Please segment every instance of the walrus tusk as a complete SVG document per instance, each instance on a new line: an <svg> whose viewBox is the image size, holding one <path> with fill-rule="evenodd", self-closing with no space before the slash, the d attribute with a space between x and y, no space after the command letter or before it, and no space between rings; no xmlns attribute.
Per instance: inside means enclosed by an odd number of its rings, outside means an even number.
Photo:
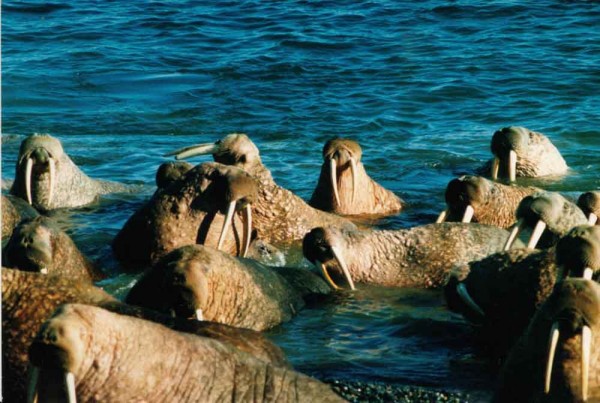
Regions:
<svg viewBox="0 0 600 403"><path fill-rule="evenodd" d="M32 158L28 158L26 163L25 182L25 187L27 200L30 205L32 205L31 184L32 169L33 165L33 160Z"/></svg>
<svg viewBox="0 0 600 403"><path fill-rule="evenodd" d="M179 160L199 155L212 154L218 151L220 147L217 143L204 143L186 147L167 153L162 156L166 157L171 156L175 156L175 160Z"/></svg>
<svg viewBox="0 0 600 403"><path fill-rule="evenodd" d="M340 287L336 285L329 275L326 267L325 264L319 261L315 261L315 265L321 269L323 273L325 279L334 290L336 290L340 289Z"/></svg>
<svg viewBox="0 0 600 403"><path fill-rule="evenodd" d="M358 174L356 164L356 162L354 158L349 158L352 176L352 184L353 188L352 193L352 203L353 205L356 198L356 195L358 183Z"/></svg>
<svg viewBox="0 0 600 403"><path fill-rule="evenodd" d="M198 308L195 312L196 319L199 321L203 321L203 313L202 309Z"/></svg>
<svg viewBox="0 0 600 403"><path fill-rule="evenodd" d="M53 158L49 158L48 160L49 172L49 187L48 206L50 207L53 197L55 179L55 162Z"/></svg>
<svg viewBox="0 0 600 403"><path fill-rule="evenodd" d="M446 219L449 212L449 209L446 209L441 212L436 221L436 223L443 223Z"/></svg>
<svg viewBox="0 0 600 403"><path fill-rule="evenodd" d="M587 267L584 270L583 274L583 278L588 280L592 280L593 272L593 271L591 268Z"/></svg>
<svg viewBox="0 0 600 403"><path fill-rule="evenodd" d="M337 185L337 162L334 158L330 159L330 175L331 183L333 190L336 203L337 207L341 205Z"/></svg>
<svg viewBox="0 0 600 403"><path fill-rule="evenodd" d="M556 347L558 342L560 332L559 331L559 327L557 322L553 322L550 332L550 337L548 350L547 361L546 365L544 390L545 394L549 394L551 383L551 376Z"/></svg>
<svg viewBox="0 0 600 403"><path fill-rule="evenodd" d="M483 317L485 317L485 314L481 307L474 301L468 292L465 283L459 283L456 288L458 294L464 303L470 308L476 312Z"/></svg>
<svg viewBox="0 0 600 403"><path fill-rule="evenodd" d="M332 246L331 249L335 258L342 269L350 286L351 290L355 290L355 287L349 271L347 266L342 256L343 256L340 250L336 247Z"/></svg>
<svg viewBox="0 0 600 403"><path fill-rule="evenodd" d="M231 226L236 205L236 201L232 201L229 205L223 224L217 247L217 250L221 250L222 247L229 228L229 226Z"/></svg>
<svg viewBox="0 0 600 403"><path fill-rule="evenodd" d="M508 166L509 180L513 183L516 179L516 172L517 156L516 151L512 150L509 153Z"/></svg>
<svg viewBox="0 0 600 403"><path fill-rule="evenodd" d="M532 233L528 243L527 248L534 249L542 235L546 227L546 223L539 219Z"/></svg>
<svg viewBox="0 0 600 403"><path fill-rule="evenodd" d="M582 329L581 342L581 373L582 395L582 400L585 401L587 400L588 391L589 371L590 360L591 352L591 339L592 335L590 327L584 325Z"/></svg>
<svg viewBox="0 0 600 403"><path fill-rule="evenodd" d="M68 397L68 402L71 403L76 403L76 398L75 379L74 374L70 372L66 372L65 375L65 384L67 389Z"/></svg>
<svg viewBox="0 0 600 403"><path fill-rule="evenodd" d="M474 210L472 206L471 205L467 205L462 219L462 223L470 223L474 215Z"/></svg>
<svg viewBox="0 0 600 403"><path fill-rule="evenodd" d="M40 273L46 275L48 274L48 270L45 266L44 268L40 269Z"/></svg>
<svg viewBox="0 0 600 403"><path fill-rule="evenodd" d="M588 219L588 224L591 225L595 225L598 219L597 215L594 213L590 213Z"/></svg>
<svg viewBox="0 0 600 403"><path fill-rule="evenodd" d="M524 222L523 219L519 219L515 225L513 227L505 245L503 250L505 251L509 250L512 245L521 231L523 227Z"/></svg>
<svg viewBox="0 0 600 403"><path fill-rule="evenodd" d="M499 158L495 157L493 160L491 170L491 177L493 180L497 180L499 171L500 162Z"/></svg>
<svg viewBox="0 0 600 403"><path fill-rule="evenodd" d="M27 403L37 403L38 399L38 389L37 391L39 376L39 368L35 366L31 366L29 373L29 377L27 389L26 400Z"/></svg>
<svg viewBox="0 0 600 403"><path fill-rule="evenodd" d="M252 224L252 214L251 205L247 204L244 210L243 223L243 249L241 255L242 257L246 257L249 249L251 240Z"/></svg>

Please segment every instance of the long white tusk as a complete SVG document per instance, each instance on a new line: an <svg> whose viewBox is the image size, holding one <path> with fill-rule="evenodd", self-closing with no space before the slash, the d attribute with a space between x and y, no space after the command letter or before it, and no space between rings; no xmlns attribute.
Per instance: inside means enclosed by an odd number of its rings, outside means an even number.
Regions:
<svg viewBox="0 0 600 403"><path fill-rule="evenodd" d="M485 317L485 314L481 307L474 301L468 292L466 287L464 283L459 283L456 289L458 294L466 305L473 310L483 317Z"/></svg>
<svg viewBox="0 0 600 403"><path fill-rule="evenodd" d="M436 221L436 223L443 223L446 219L449 212L449 209L445 209L447 210L442 211L438 217Z"/></svg>
<svg viewBox="0 0 600 403"><path fill-rule="evenodd" d="M52 202L54 189L55 179L55 162L53 158L49 158L48 160L49 170L49 189L48 204L49 208Z"/></svg>
<svg viewBox="0 0 600 403"><path fill-rule="evenodd" d="M516 179L516 173L517 155L515 151L511 150L509 153L509 157L508 161L509 167L508 165L509 180L513 183Z"/></svg>
<svg viewBox="0 0 600 403"><path fill-rule="evenodd" d="M498 177L500 162L499 158L495 157L493 160L491 170L491 178L495 181Z"/></svg>
<svg viewBox="0 0 600 403"><path fill-rule="evenodd" d="M355 159L353 158L349 158L352 176L352 184L353 188L352 193L352 204L354 204L355 198L357 192L358 180L358 173Z"/></svg>
<svg viewBox="0 0 600 403"><path fill-rule="evenodd" d="M329 275L327 270L325 264L319 261L315 261L315 265L321 269L323 273L325 279L334 290L336 290L340 289L340 287L336 285Z"/></svg>
<svg viewBox="0 0 600 403"><path fill-rule="evenodd" d="M196 313L196 319L199 321L203 321L203 313L202 309L198 308L195 313Z"/></svg>
<svg viewBox="0 0 600 403"><path fill-rule="evenodd" d="M589 369L591 353L591 341L592 335L591 328L587 326L583 326L582 330L581 341L581 360L582 358L581 367L581 373L582 395L582 400L585 401L587 400L588 391Z"/></svg>
<svg viewBox="0 0 600 403"><path fill-rule="evenodd" d="M527 248L534 249L542 235L546 227L546 223L539 219L532 233L528 243Z"/></svg>
<svg viewBox="0 0 600 403"><path fill-rule="evenodd" d="M341 205L338 191L337 182L337 162L333 157L330 161L330 175L331 183L334 194L336 205L339 206Z"/></svg>
<svg viewBox="0 0 600 403"><path fill-rule="evenodd" d="M547 362L546 365L544 390L545 394L549 394L551 383L551 377L556 347L558 342L560 332L559 331L559 327L557 322L553 322L550 332L550 338L548 348Z"/></svg>
<svg viewBox="0 0 600 403"><path fill-rule="evenodd" d="M175 156L175 159L179 160L191 157L198 155L213 154L219 150L219 145L215 143L204 143L186 147L164 154L165 157L170 156Z"/></svg>
<svg viewBox="0 0 600 403"><path fill-rule="evenodd" d="M27 403L37 403L38 399L38 388L39 372L39 368L35 366L30 366L29 377L27 389L27 394L26 398Z"/></svg>
<svg viewBox="0 0 600 403"><path fill-rule="evenodd" d="M241 256L246 258L249 249L251 240L252 224L252 214L251 205L247 204L244 210L243 223L243 248Z"/></svg>
<svg viewBox="0 0 600 403"><path fill-rule="evenodd" d="M345 261L344 262L343 256L340 250L336 247L332 246L331 248L334 256L338 263L341 267L348 282L350 286L351 290L355 290L355 287L349 271Z"/></svg>
<svg viewBox="0 0 600 403"><path fill-rule="evenodd" d="M515 225L513 227L510 234L504 247L504 251L505 251L509 250L521 231L523 227L524 222L523 219L519 219Z"/></svg>
<svg viewBox="0 0 600 403"><path fill-rule="evenodd" d="M232 201L229 205L223 224L217 247L217 250L221 250L222 247L229 228L231 225L236 205L236 201Z"/></svg>
<svg viewBox="0 0 600 403"><path fill-rule="evenodd" d="M467 205L462 219L462 223L470 223L474 215L474 210L472 206L471 205Z"/></svg>
<svg viewBox="0 0 600 403"><path fill-rule="evenodd" d="M48 274L48 269L46 267L42 267L44 268L40 269L40 273L46 275Z"/></svg>
<svg viewBox="0 0 600 403"><path fill-rule="evenodd" d="M583 278L589 280L591 280L593 275L593 271L591 268L587 267L584 270L583 274Z"/></svg>
<svg viewBox="0 0 600 403"><path fill-rule="evenodd" d="M595 225L598 219L597 215L594 213L590 213L588 219L588 224L591 225Z"/></svg>
<svg viewBox="0 0 600 403"><path fill-rule="evenodd" d="M71 403L76 403L76 398L75 379L74 374L68 371L65 375L65 383L67 388L68 398L68 402Z"/></svg>
<svg viewBox="0 0 600 403"><path fill-rule="evenodd" d="M32 158L28 158L26 163L25 182L25 187L27 200L30 205L32 205L31 185L31 181L33 162Z"/></svg>

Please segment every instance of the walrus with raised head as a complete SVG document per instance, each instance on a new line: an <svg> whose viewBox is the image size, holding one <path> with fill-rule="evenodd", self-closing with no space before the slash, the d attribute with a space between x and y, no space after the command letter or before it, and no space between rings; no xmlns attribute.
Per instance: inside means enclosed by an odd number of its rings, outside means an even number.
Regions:
<svg viewBox="0 0 600 403"><path fill-rule="evenodd" d="M14 196L1 194L2 228L2 240L4 240L10 236L17 225L25 218L33 218L40 215L37 211L21 198Z"/></svg>
<svg viewBox="0 0 600 403"><path fill-rule="evenodd" d="M322 166L318 182L309 203L312 207L342 215L359 215L382 216L398 213L402 208L402 200L391 191L386 189L372 179L367 173L361 161L362 149L356 141L343 138L335 138L327 141L323 149L323 156L324 162Z"/></svg>
<svg viewBox="0 0 600 403"><path fill-rule="evenodd" d="M191 245L174 250L163 258L136 283L126 298L126 302L167 313L173 312L178 317L197 318L255 330L265 330L291 319L305 304L304 297L308 295L325 295L331 292L330 287L318 276L305 269L268 267L250 259L237 258L219 251L199 245Z"/></svg>
<svg viewBox="0 0 600 403"><path fill-rule="evenodd" d="M69 396L69 401L194 401L209 402L224 401L297 402L301 401L338 402L344 401L330 387L314 379L287 368L281 368L257 359L218 341L177 332L152 322L112 313L96 307L81 305L66 305L44 324L31 346L29 355L32 366L29 396L36 400L60 395ZM61 385L67 385L66 392Z"/></svg>
<svg viewBox="0 0 600 403"><path fill-rule="evenodd" d="M36 208L45 211L60 208L77 207L86 205L96 200L99 195L116 192L122 192L127 190L127 186L119 183L92 179L80 170L64 151L61 143L58 139L46 134L35 134L24 139L21 144L16 169L14 182L10 193L23 199Z"/></svg>
<svg viewBox="0 0 600 403"><path fill-rule="evenodd" d="M600 225L598 221L598 217L600 216L600 191L590 191L582 194L578 199L577 204L588 218L588 223L591 225Z"/></svg>

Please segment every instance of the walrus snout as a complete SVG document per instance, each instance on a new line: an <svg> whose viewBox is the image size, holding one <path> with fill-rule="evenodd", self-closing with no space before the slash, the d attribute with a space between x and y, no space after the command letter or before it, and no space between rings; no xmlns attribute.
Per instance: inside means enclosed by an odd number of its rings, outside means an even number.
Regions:
<svg viewBox="0 0 600 403"><path fill-rule="evenodd" d="M529 142L527 132L525 128L516 126L501 128L493 134L491 144L491 150L494 155L502 159L508 158L510 151L512 150L518 153L526 148Z"/></svg>
<svg viewBox="0 0 600 403"><path fill-rule="evenodd" d="M574 228L558 241L556 248L556 255L557 265L564 267L562 277L584 277L586 269L596 273L600 268L600 228L594 226L582 225Z"/></svg>
<svg viewBox="0 0 600 403"><path fill-rule="evenodd" d="M591 225L595 225L598 220L598 216L600 216L600 192L596 191L592 191L583 193L578 199L577 204L588 218L588 223Z"/></svg>
<svg viewBox="0 0 600 403"><path fill-rule="evenodd" d="M47 226L48 220L41 217L23 220L14 231L6 246L3 256L7 265L18 268L25 271L33 271L40 272L44 274L48 274L48 268L52 266L53 260L53 251L51 239L51 231Z"/></svg>

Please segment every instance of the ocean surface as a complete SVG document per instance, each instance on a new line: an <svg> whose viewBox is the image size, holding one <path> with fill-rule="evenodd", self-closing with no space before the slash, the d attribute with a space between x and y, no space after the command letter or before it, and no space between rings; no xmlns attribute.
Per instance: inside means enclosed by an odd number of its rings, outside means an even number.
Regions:
<svg viewBox="0 0 600 403"><path fill-rule="evenodd" d="M600 3L584 1L320 1L218 1L83 1L71 2L2 1L2 180L11 182L20 141L32 132L46 132L60 138L67 153L89 176L139 185L133 194L104 196L98 203L79 209L52 213L82 249L113 277L100 285L121 297L135 278L121 273L108 245L126 220L154 192L154 175L164 153L191 144L214 141L231 132L246 132L260 149L262 159L279 184L309 199L320 172L322 144L333 136L351 137L361 143L365 167L373 178L403 198L408 206L399 215L381 220L376 226L395 229L430 223L444 207L444 189L449 180L463 173L471 173L491 156L489 143L495 129L517 124L546 134L561 151L571 170L565 177L523 181L576 197L582 192L600 188ZM322 378L374 381L464 392L474 401L489 396L494 375L468 363L472 347L461 337L469 328L461 318L448 313L439 292L361 287L356 293L342 293L328 304L309 307L293 320L269 332L269 336L284 348L297 370Z"/></svg>

